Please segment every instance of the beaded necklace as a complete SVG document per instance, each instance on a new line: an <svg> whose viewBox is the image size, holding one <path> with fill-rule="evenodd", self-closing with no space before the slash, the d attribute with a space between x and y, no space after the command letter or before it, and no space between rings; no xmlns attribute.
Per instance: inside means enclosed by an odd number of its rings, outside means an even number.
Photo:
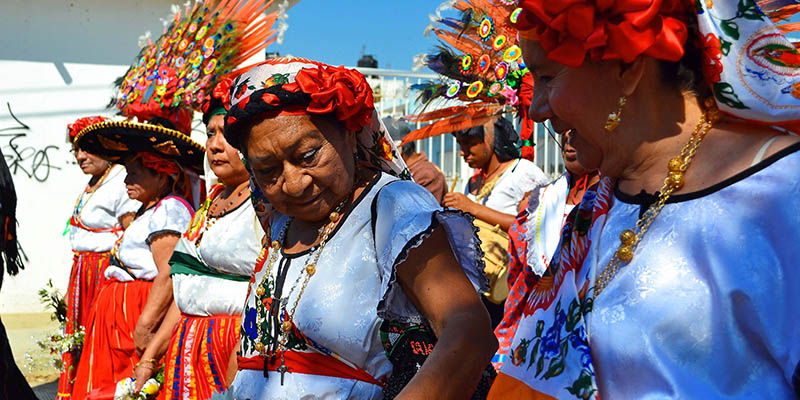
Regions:
<svg viewBox="0 0 800 400"><path fill-rule="evenodd" d="M271 249L264 276L256 289L256 316L257 338L254 348L258 353L269 358L281 356L281 364L276 370L281 373L281 385L284 381L284 374L289 370L285 364L284 355L285 351L289 349L288 342L292 331L295 312L311 277L315 274L317 264L324 248L341 217L341 213L351 196L347 196L329 215L329 222L319 230L319 243L308 258L304 267L285 299L288 301L295 289L299 286L299 292L289 312L281 297L282 290L278 290L278 285L282 289L282 282L287 271L279 266L271 297L267 299L265 295L269 284L268 280L289 227L294 218L290 217L282 229L277 240L272 241L270 245ZM261 318L261 314L268 317L267 325L270 331L266 334L273 334L276 338L267 349L263 342L264 332L262 332L262 325L265 321ZM265 303L269 303L271 308L267 309ZM265 377L267 372L265 363Z"/></svg>
<svg viewBox="0 0 800 400"><path fill-rule="evenodd" d="M93 232L104 232L109 231L115 233L122 230L121 227L117 228L99 229L86 226L82 221L80 217L83 210L95 193L106 183L105 181L112 168L110 165L104 172L100 179L95 184L94 190L89 190L92 188L88 184L84 192L80 194L73 209L73 213L67 223L67 227L65 231L65 235L68 231L70 226L73 225L85 230ZM84 195L89 192L89 196L84 200Z"/></svg>
<svg viewBox="0 0 800 400"><path fill-rule="evenodd" d="M217 221L223 217L231 206L238 200L242 198L242 194L247 190L249 190L249 186L245 185L235 196L231 196L232 199L224 206L223 206L221 211L214 210L213 214L210 209L215 206L219 209L218 202L221 198L221 194L212 198L214 199L209 198L201 210L197 211L204 214L204 220L195 241L195 244L198 248L204 235Z"/></svg>
<svg viewBox="0 0 800 400"><path fill-rule="evenodd" d="M695 155L700 142L704 139L714 123L721 118L719 111L711 104L705 103L710 109L702 115L695 128L689 141L683 148L679 156L668 161L668 173L661 188L657 202L642 215L633 229L625 229L620 236L620 245L609 262L596 278L594 293L595 300L616 275L620 268L631 261L637 246L655 218L659 215L670 195L675 191L683 187L685 179L685 172Z"/></svg>

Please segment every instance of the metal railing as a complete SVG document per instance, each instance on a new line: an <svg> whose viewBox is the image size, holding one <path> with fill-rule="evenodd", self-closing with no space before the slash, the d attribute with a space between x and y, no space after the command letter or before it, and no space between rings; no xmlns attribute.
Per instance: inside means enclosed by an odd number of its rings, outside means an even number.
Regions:
<svg viewBox="0 0 800 400"><path fill-rule="evenodd" d="M388 116L399 117L419 112L423 106L415 100L419 93L411 87L429 80L439 79L438 74L407 71L356 67L356 69L366 75L373 89L376 107L382 117ZM472 175L474 171L463 161L455 138L451 135L442 135L417 141L417 150L425 153L429 160L438 166L444 174L449 187L456 191L463 192L465 184ZM558 144L543 124L536 124L532 140L535 146L535 156L534 161L546 175L554 177L562 173L564 167ZM428 111L456 104L443 102L433 107L427 107ZM518 127L517 121L513 120L514 126ZM417 123L415 127L419 128L423 124Z"/></svg>

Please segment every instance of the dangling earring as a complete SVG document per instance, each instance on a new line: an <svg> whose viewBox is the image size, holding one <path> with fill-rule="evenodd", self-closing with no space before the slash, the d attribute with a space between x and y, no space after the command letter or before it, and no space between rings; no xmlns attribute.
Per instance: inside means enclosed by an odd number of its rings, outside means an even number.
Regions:
<svg viewBox="0 0 800 400"><path fill-rule="evenodd" d="M606 121L604 126L605 130L609 133L613 132L619 125L621 121L621 115L623 108L626 104L627 100L625 96L621 96L618 100L618 109L614 112L609 114Z"/></svg>

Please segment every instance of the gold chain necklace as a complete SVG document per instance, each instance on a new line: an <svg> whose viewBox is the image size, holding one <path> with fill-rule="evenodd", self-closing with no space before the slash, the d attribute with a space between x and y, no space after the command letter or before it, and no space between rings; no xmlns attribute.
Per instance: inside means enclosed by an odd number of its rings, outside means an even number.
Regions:
<svg viewBox="0 0 800 400"><path fill-rule="evenodd" d="M683 187L685 180L685 173L695 154L700 143L705 137L714 123L721 118L718 110L707 102L706 104L709 108L707 112L702 115L695 128L689 141L683 148L679 156L668 161L668 174L664 181L657 202L647 210L637 222L634 228L625 230L620 234L620 245L609 262L597 277L594 292L595 300L611 281L622 266L631 261L637 246L654 220L658 216L671 194Z"/></svg>

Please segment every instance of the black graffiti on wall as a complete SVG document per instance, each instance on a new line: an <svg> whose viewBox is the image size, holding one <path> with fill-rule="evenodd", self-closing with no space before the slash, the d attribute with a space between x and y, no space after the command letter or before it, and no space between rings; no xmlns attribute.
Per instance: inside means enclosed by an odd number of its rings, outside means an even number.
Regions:
<svg viewBox="0 0 800 400"><path fill-rule="evenodd" d="M49 152L56 151L60 148L55 145L47 145L43 147L27 146L20 143L19 140L26 137L31 130L29 126L16 117L12 111L9 103L6 103L9 114L16 123L16 126L0 127L0 138L5 142L3 146L6 164L13 175L20 173L39 182L46 182L50 176L52 170L59 170L62 168L52 165Z"/></svg>

